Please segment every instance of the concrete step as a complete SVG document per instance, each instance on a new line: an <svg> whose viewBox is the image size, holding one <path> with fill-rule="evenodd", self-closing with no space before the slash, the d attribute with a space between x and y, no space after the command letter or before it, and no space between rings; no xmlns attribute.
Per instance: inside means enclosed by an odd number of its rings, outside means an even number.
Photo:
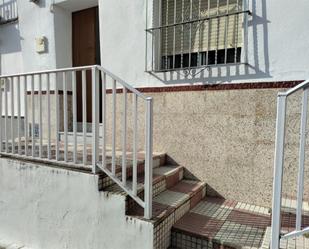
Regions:
<svg viewBox="0 0 309 249"><path fill-rule="evenodd" d="M212 249L223 248L221 249L259 248L262 246L263 240L267 227L269 227L271 222L271 216L268 208L251 205L235 201L216 198L207 197L201 201L175 224L172 229L171 242L171 247L179 249L199 249L203 248Z"/></svg>

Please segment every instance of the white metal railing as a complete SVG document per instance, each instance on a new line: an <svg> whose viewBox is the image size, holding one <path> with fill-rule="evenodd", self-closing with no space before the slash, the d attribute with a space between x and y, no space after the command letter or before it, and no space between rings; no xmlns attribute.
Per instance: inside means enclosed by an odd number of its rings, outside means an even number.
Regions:
<svg viewBox="0 0 309 249"><path fill-rule="evenodd" d="M274 174L273 193L272 216L272 227L271 242L270 249L280 249L280 239L287 239L300 236L309 232L309 227L305 228L302 228L302 213L304 189L304 174L305 154L307 121L308 103L309 80L308 80L285 92L278 93L277 108L276 133L275 158L274 163ZM282 184L284 164L285 135L287 100L289 96L298 91L303 91L301 115L300 137L299 160L297 191L297 196L296 219L295 230L284 235L281 235L281 216L282 194Z"/></svg>
<svg viewBox="0 0 309 249"><path fill-rule="evenodd" d="M1 89L0 100L0 110L2 110L0 122L0 149L1 155L19 157L27 159L66 164L72 164L84 167L91 167L93 173L97 173L102 170L140 205L144 208L144 217L150 219L152 215L152 160L153 154L152 150L153 132L153 99L144 95L119 78L99 65L89 66L60 69L0 76ZM145 142L143 146L145 151L144 176L144 198L139 196L137 188L138 168L139 128L138 123L140 113L137 108L145 104ZM129 165L127 158L128 130L128 94L132 94L132 130L132 160ZM107 155L107 118L111 116L111 155ZM78 113L82 114L82 141L78 141ZM121 142L121 164L116 159L116 144L120 136ZM87 130L87 112L91 105L91 131ZM117 99L122 96L122 112L116 113ZM107 116L107 96L111 96L111 115ZM127 180L128 164L132 169L132 183L128 184ZM116 129L117 115L122 115L121 121L122 123L120 131ZM82 103L77 102L77 94L81 95ZM90 134L91 140L91 146L86 143ZM102 125L100 125L100 111L102 115ZM87 91L91 89L90 99ZM60 139L60 135L64 137L62 142Z"/></svg>

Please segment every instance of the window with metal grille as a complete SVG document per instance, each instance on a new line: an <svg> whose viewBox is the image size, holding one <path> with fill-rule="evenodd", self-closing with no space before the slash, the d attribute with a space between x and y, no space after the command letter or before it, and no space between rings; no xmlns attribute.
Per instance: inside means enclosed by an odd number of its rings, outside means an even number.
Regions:
<svg viewBox="0 0 309 249"><path fill-rule="evenodd" d="M12 22L14 22L18 20L17 1L18 0L3 0L0 4L0 25L2 24L6 24Z"/></svg>
<svg viewBox="0 0 309 249"><path fill-rule="evenodd" d="M153 28L146 30L152 34L153 54L153 62L152 71L163 71L181 69L187 69L199 67L206 67L211 65L228 64L236 64L241 62L241 56L244 38L243 26L245 25L244 16L250 12L244 9L243 0L160 0L157 8L158 14L158 27Z"/></svg>

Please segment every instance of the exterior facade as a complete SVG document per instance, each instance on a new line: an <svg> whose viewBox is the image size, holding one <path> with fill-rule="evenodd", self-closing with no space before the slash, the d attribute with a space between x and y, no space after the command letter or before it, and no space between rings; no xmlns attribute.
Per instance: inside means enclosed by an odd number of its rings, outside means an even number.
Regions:
<svg viewBox="0 0 309 249"><path fill-rule="evenodd" d="M162 0L158 1L146 0L123 1L117 0L40 0L36 1L14 0L3 0L0 4L0 62L2 125L6 124L5 132L1 130L1 143L11 137L13 142L28 135L34 149L33 139L40 145L39 158L45 153L41 145L48 140L47 159L52 153L51 136L55 143L57 161L58 139L64 142L64 160L67 163L66 150L70 151L70 142L91 145L112 144L112 158L117 158L116 148L126 148L130 151L145 151L144 142L149 150L144 153L145 165L150 151L166 153L166 163L184 166L183 174L187 179L205 182L208 188L197 191L203 196L219 197L271 209L273 193L274 152L276 139L277 94L300 83L309 78L309 56L307 31L309 2L304 0L297 1L235 0ZM286 129L285 172L283 178L283 195L295 200L297 193L299 131L301 124L301 97L297 94L288 100ZM168 248L170 236L156 242L162 227L139 220L131 220L127 223L119 223L121 233L135 234L138 230L143 232L139 239L124 239L110 247L106 247L106 238L112 238L118 223L111 218L108 222L113 226L100 241L90 236L87 241L94 241L90 248L123 248L127 242L132 248ZM58 246L57 239L65 241L61 248L83 248L78 244L83 228L70 237L70 232L58 237L50 244L44 244L44 237L50 231L44 231L35 238L36 225L31 223L29 231L25 236L19 233L8 236L5 225L1 231L8 239L31 245L35 248L54 248ZM50 192L50 186L31 177L43 178L56 173L52 170L33 170L31 163L18 163L2 158L3 169L0 173L1 179L7 173L11 180L18 175L26 181L33 180L41 190ZM98 228L106 229L104 218L113 204L121 214L121 220L126 219L127 199L100 194L84 200L107 203L102 211L90 210L83 226L96 224L94 213L99 212ZM88 189L79 189L88 195L100 180L99 176L83 178L83 173L72 173L72 178L68 178L64 170L57 169L61 179L52 178L50 185L60 184L62 188L80 188L78 181L92 182ZM0 216L0 222L7 222L11 228L18 224L9 210L9 204L2 207L9 215ZM3 186L2 198L17 191L23 191L21 186L15 188L7 181ZM309 201L309 167L304 170L304 200ZM104 156L91 156L92 163L101 160L104 166L105 149L101 149ZM65 226L70 226L82 211L77 209L72 211L74 216ZM33 195L24 196L25 204L40 194L33 190ZM86 145L81 150L85 166L88 159ZM59 214L68 207L66 202L59 201ZM149 144L149 129L153 127L153 147ZM37 207L29 205L27 212L30 218L36 216L31 210ZM52 223L50 229L59 229L61 225ZM152 104L147 104L148 99L143 95L152 97ZM136 99L141 96L141 103L138 109ZM135 136L135 129L146 135ZM49 193L48 203L56 197ZM18 203L16 210L23 208L23 203ZM72 157L79 153L77 145ZM29 174L19 173L24 168ZM19 87L12 87L17 82L21 83ZM52 215L46 214L47 219L53 219ZM11 206L15 201L6 200ZM54 219L61 223L61 216ZM147 203L147 195L141 202ZM111 217L118 217L115 211ZM22 219L23 225L29 221Z"/></svg>

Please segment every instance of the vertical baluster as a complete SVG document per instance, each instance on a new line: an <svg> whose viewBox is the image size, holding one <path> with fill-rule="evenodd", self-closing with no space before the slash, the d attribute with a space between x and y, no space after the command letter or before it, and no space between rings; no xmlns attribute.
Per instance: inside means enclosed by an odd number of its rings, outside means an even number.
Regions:
<svg viewBox="0 0 309 249"><path fill-rule="evenodd" d="M218 52L219 40L219 36L220 32L219 34L220 24L220 18L218 18L220 17L216 18L217 26L216 46L215 55L215 63L217 66L218 62ZM216 15L219 16L219 10L220 0L217 0L217 8Z"/></svg>
<svg viewBox="0 0 309 249"><path fill-rule="evenodd" d="M145 202L145 206L144 215L146 219L150 219L152 216L152 186L153 178L152 180L153 174L153 157L152 159L153 151L152 153L153 147L153 140L152 142L153 136L153 101L151 97L149 97L148 99L147 97L146 108L146 116L145 143L145 149L146 153L145 158L145 198L144 196Z"/></svg>
<svg viewBox="0 0 309 249"><path fill-rule="evenodd" d="M132 187L133 193L136 197L137 193L137 152L138 134L138 96L135 94L133 94L133 175L132 180L133 185Z"/></svg>
<svg viewBox="0 0 309 249"><path fill-rule="evenodd" d="M173 30L173 69L175 69L175 62L176 46L176 25L174 25ZM177 7L176 0L174 0L174 24L176 24L176 15Z"/></svg>
<svg viewBox="0 0 309 249"><path fill-rule="evenodd" d="M191 68L191 64L192 50L192 22L190 22L189 27L190 32L189 33L189 59L188 66L189 64L189 69ZM192 20L193 6L192 0L190 0L190 21Z"/></svg>
<svg viewBox="0 0 309 249"><path fill-rule="evenodd" d="M18 153L20 156L21 152L21 112L20 97L21 99L20 92L20 77L17 77L17 129L18 135L17 133L18 139Z"/></svg>
<svg viewBox="0 0 309 249"><path fill-rule="evenodd" d="M87 129L87 105L87 98L86 79L86 72L84 69L82 72L82 96L83 114L83 145L84 143L83 150L83 164L86 165L87 163L87 143L86 139Z"/></svg>
<svg viewBox="0 0 309 249"><path fill-rule="evenodd" d="M126 162L127 144L127 104L127 90L124 86L123 91L123 106L122 129L123 133L122 142L122 164L122 183L125 187L126 183L126 179L127 177L126 170L127 172Z"/></svg>
<svg viewBox="0 0 309 249"><path fill-rule="evenodd" d="M213 22L210 20L211 19L207 20L207 34L208 32L207 41L207 45L206 60L206 66L208 66L209 62L209 57L210 41L210 22ZM210 18L210 0L208 0L207 11L207 17Z"/></svg>
<svg viewBox="0 0 309 249"><path fill-rule="evenodd" d="M14 78L12 77L10 81L11 87L11 96L10 94L11 100L11 138L12 152L14 155L15 151L15 145L14 136L15 138L14 129L14 125L15 113L14 106L15 102L14 104L15 99L14 98L15 93L14 92Z"/></svg>
<svg viewBox="0 0 309 249"><path fill-rule="evenodd" d="M116 80L113 80L112 95L112 132L112 173L115 177L116 173L116 82L117 84Z"/></svg>
<svg viewBox="0 0 309 249"><path fill-rule="evenodd" d="M158 34L159 38L158 39L158 59L159 57L158 62L157 68L159 71L162 67L161 63L162 53L162 40L161 42L162 36L162 27L161 29L162 23L162 0L159 0L159 27L160 27L158 31L159 31Z"/></svg>
<svg viewBox="0 0 309 249"><path fill-rule="evenodd" d="M55 94L56 110L56 114L55 112L56 118L56 123L55 144L55 157L58 162L59 160L59 123L60 117L59 110L60 104L59 106L59 101L58 80L58 75L59 74L55 73Z"/></svg>
<svg viewBox="0 0 309 249"><path fill-rule="evenodd" d="M38 76L38 88L39 106L39 157L42 158L43 148L43 134L42 115L43 117L42 108L42 76L40 73Z"/></svg>
<svg viewBox="0 0 309 249"><path fill-rule="evenodd" d="M155 36L154 38L155 34L155 30L152 30L151 33L151 41L152 45L151 49L152 47L151 54L152 54L151 57L151 71L154 71L154 63L155 47L155 40L154 42ZM147 60L147 56L146 59L146 63L145 63L147 71L148 71ZM147 33L148 36L148 31L146 31Z"/></svg>
<svg viewBox="0 0 309 249"><path fill-rule="evenodd" d="M5 78L5 80L4 85L5 83L4 90L5 90L4 94L5 110L5 122L4 120L5 127L4 131L5 135L5 150L7 154L8 152L8 78Z"/></svg>
<svg viewBox="0 0 309 249"><path fill-rule="evenodd" d="M305 158L306 136L307 123L308 101L308 93L309 89L307 87L303 92L302 106L301 117L300 138L299 159L298 179L297 190L297 199L296 220L296 230L300 230L301 229L302 217L303 197L304 191L304 172Z"/></svg>
<svg viewBox="0 0 309 249"><path fill-rule="evenodd" d="M3 128L4 124L3 126L3 101L2 103L3 99L2 97L3 93L3 86L1 83L0 88L0 151L3 152L3 133L4 133ZM4 78L0 78L0 82L3 83Z"/></svg>
<svg viewBox="0 0 309 249"><path fill-rule="evenodd" d="M99 94L98 96L99 90L99 82L98 71L97 67L93 67L92 70L92 173L97 173L97 166L98 158L99 152L98 154L99 148Z"/></svg>
<svg viewBox="0 0 309 249"><path fill-rule="evenodd" d="M76 93L77 89L76 82L76 71L73 71L72 74L72 83L73 97L72 95L73 101L73 137L74 135L73 142L74 149L73 154L73 162L76 163L77 163L77 97Z"/></svg>
<svg viewBox="0 0 309 249"><path fill-rule="evenodd" d="M32 131L31 130L32 139L32 157L35 157L35 108L34 108L35 106L34 101L35 103L34 96L34 75L31 75L31 102L32 100L31 104L32 118L32 127L31 125Z"/></svg>
<svg viewBox="0 0 309 249"><path fill-rule="evenodd" d="M181 46L181 68L183 68L184 64L184 42L185 38L184 33L185 33L184 31L185 27L184 29L184 25L185 24L181 24L182 30ZM184 16L185 6L185 2L186 1L182 0L182 23L184 22Z"/></svg>
<svg viewBox="0 0 309 249"><path fill-rule="evenodd" d="M244 13L244 17L243 32L243 37L244 42L243 49L244 53L242 53L244 58L244 63L248 63L248 15L249 15L248 13ZM243 0L243 11L248 11L248 0Z"/></svg>
<svg viewBox="0 0 309 249"><path fill-rule="evenodd" d="M235 31L236 29L235 40L235 46L234 59L234 63L237 63L237 57L238 41L239 25L239 14L236 14L236 19L235 17L236 24L235 24L236 26ZM239 8L239 0L237 0L237 11L241 10Z"/></svg>
<svg viewBox="0 0 309 249"><path fill-rule="evenodd" d="M102 129L103 127L102 134L102 165L105 169L106 167L106 73L103 73L102 71L102 81L103 79L102 86Z"/></svg>
<svg viewBox="0 0 309 249"><path fill-rule="evenodd" d="M165 30L166 41L164 42L166 42L165 47L165 69L168 69L169 65L168 64L168 54L169 38L168 40L169 36L169 27L166 27ZM166 0L166 7L167 5L166 10L167 10L166 13L166 23L164 24L169 25L169 1L171 0Z"/></svg>
<svg viewBox="0 0 309 249"><path fill-rule="evenodd" d="M63 72L63 107L64 129L64 161L67 162L68 160L68 118L67 114L68 116L67 110L68 112L67 103L67 77L66 72Z"/></svg>
<svg viewBox="0 0 309 249"><path fill-rule="evenodd" d="M279 93L277 103L277 109L276 132L275 156L274 165L274 175L273 192L272 215L272 225L271 240L271 244L270 249L278 249L280 242L281 218L281 211L282 189L282 181L284 162L284 154L285 134L286 112L286 96L280 95Z"/></svg>
<svg viewBox="0 0 309 249"><path fill-rule="evenodd" d="M202 32L201 31L202 23L204 23L200 21L198 23L197 21L197 25L196 32L198 32L199 39L198 41L199 45L198 45L197 62L197 66L201 66L202 65L201 56L202 37L201 34ZM198 16L199 20L201 19L201 0L198 0Z"/></svg>
<svg viewBox="0 0 309 249"><path fill-rule="evenodd" d="M46 74L46 78L47 96L47 122L48 124L47 129L48 135L47 133L48 138L47 153L47 157L50 161L51 157L51 126L50 121L51 123L51 116L50 118L51 112L50 107L51 109L50 100L50 73Z"/></svg>
<svg viewBox="0 0 309 249"><path fill-rule="evenodd" d="M28 101L28 91L27 76L24 76L24 128L25 146L25 151L24 153L26 157L28 154Z"/></svg>
<svg viewBox="0 0 309 249"><path fill-rule="evenodd" d="M224 64L227 64L227 45L228 35L229 19L229 0L227 0L226 9L225 25L224 45L225 51Z"/></svg>

